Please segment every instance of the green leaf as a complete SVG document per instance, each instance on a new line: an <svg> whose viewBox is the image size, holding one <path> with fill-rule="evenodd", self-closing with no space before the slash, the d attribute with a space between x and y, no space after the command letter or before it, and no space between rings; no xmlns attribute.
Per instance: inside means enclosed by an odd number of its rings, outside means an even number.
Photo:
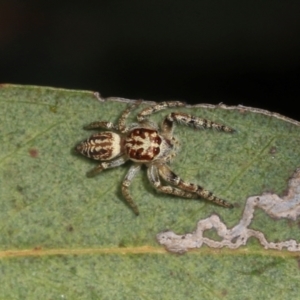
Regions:
<svg viewBox="0 0 300 300"><path fill-rule="evenodd" d="M236 128L236 133L231 134L209 130L196 130L183 126L176 126L175 133L181 144L181 149L171 166L176 173L186 180L197 183L234 204L235 208L231 210L211 204L202 199L188 200L158 193L150 186L143 168L131 186L132 195L140 210L140 216L136 217L121 195L121 183L131 162L120 167L106 171L93 178L87 178L84 174L98 164L73 153L74 146L92 133L81 129L85 125L98 120L116 122L129 100L117 98L102 99L92 92L29 86L1 85L0 90L0 249L1 299L220 299L297 299L299 291L299 262L294 252L266 250L254 239L250 239L243 248L218 250L205 246L181 256L169 253L156 241L156 234L168 229L181 234L194 231L199 220L217 214L229 229L240 222L247 197L269 192L283 196L288 187L288 180L300 165L299 122L251 108L202 105L195 107L176 109ZM257 210L250 227L263 233L269 241L300 240L299 222L286 219L275 220L262 210ZM152 121L161 122L164 116L172 110L166 110L151 116ZM137 111L128 120L133 123ZM208 236L216 238L215 232L209 232Z"/></svg>

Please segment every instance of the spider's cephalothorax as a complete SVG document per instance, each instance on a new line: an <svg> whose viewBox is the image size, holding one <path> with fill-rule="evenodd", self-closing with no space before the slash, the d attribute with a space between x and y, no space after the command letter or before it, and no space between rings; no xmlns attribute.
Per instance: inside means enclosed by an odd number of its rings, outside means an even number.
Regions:
<svg viewBox="0 0 300 300"><path fill-rule="evenodd" d="M135 162L130 168L122 184L122 192L127 202L132 208L136 215L140 213L129 192L129 187L134 177L144 164L148 167L147 175L150 182L158 191L186 198L204 198L224 207L232 207L232 205L226 201L217 197L197 184L189 183L184 181L170 170L168 163L176 154L178 141L173 137L174 122L182 123L197 128L214 128L226 132L235 132L232 128L204 119L199 118L191 115L177 112L170 113L165 118L160 129L153 123L148 121L147 117L154 112L173 107L180 107L186 104L177 101L169 102L163 102L144 109L137 116L138 123L135 123L127 127L125 123L127 118L131 111L139 105L142 101L138 101L126 109L120 117L117 126L110 122L94 122L84 128L87 129L97 129L101 128L109 130L100 132L93 135L89 138L76 146L76 150L83 155L92 159L102 161L98 166L86 174L91 177L105 169L116 167L123 164L129 160ZM161 184L161 179L171 184L166 186Z"/></svg>

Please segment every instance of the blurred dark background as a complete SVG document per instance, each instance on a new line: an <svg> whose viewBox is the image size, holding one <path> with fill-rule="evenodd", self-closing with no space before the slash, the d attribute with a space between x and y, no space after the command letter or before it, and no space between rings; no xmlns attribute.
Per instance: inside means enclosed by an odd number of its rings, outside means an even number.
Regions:
<svg viewBox="0 0 300 300"><path fill-rule="evenodd" d="M99 91L103 97L116 96L135 99L160 100L180 99L192 103L224 103L230 105L240 104L262 108L277 112L299 120L298 106L300 95L300 1L278 1L274 0L254 1L170 1L113 1L82 2L50 1L34 1L0 0L0 82L49 86Z"/></svg>

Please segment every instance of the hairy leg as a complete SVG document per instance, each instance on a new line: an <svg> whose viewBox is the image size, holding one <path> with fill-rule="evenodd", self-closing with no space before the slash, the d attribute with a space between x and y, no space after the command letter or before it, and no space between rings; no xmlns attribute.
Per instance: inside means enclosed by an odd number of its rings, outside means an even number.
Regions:
<svg viewBox="0 0 300 300"><path fill-rule="evenodd" d="M153 165L149 167L147 171L147 175L150 182L157 190L163 193L169 194L185 198L198 198L199 196L197 194L188 192L171 186L164 186L162 185L159 177L158 170L157 166Z"/></svg>
<svg viewBox="0 0 300 300"><path fill-rule="evenodd" d="M226 132L234 132L235 130L229 127L222 124L218 123L205 119L201 118L188 114L176 112L173 112L168 115L165 119L163 123L163 127L170 127L175 122L193 127L199 129L203 128L204 129L215 129Z"/></svg>
<svg viewBox="0 0 300 300"><path fill-rule="evenodd" d="M91 123L83 128L87 130L100 129L109 129L118 130L118 127L114 124L110 122L102 121L96 122L98 121Z"/></svg>
<svg viewBox="0 0 300 300"><path fill-rule="evenodd" d="M102 171L109 168L113 168L121 165L125 163L128 160L124 157L126 156L122 156L118 158L108 162L103 162L101 163L96 167L88 172L87 175L88 177L92 177L96 175Z"/></svg>
<svg viewBox="0 0 300 300"><path fill-rule="evenodd" d="M125 109L119 119L118 124L118 130L123 133L127 132L129 130L126 125L126 121L130 113L138 107L142 102L142 100L141 100L136 101L136 102Z"/></svg>
<svg viewBox="0 0 300 300"><path fill-rule="evenodd" d="M133 199L130 194L129 188L131 184L133 179L140 170L141 169L141 165L136 164L131 166L123 181L122 186L122 193L125 199L129 205L133 210L136 215L139 215L139 211L137 206L134 202Z"/></svg>
<svg viewBox="0 0 300 300"><path fill-rule="evenodd" d="M178 101L165 101L167 102L162 102L151 106L144 109L138 114L137 118L139 122L141 122L145 121L148 116L158 111L160 111L168 108L177 107L182 107L186 105L185 103Z"/></svg>
<svg viewBox="0 0 300 300"><path fill-rule="evenodd" d="M198 185L184 181L178 176L173 172L170 169L167 165L160 165L158 169L159 175L165 180L175 186L176 186L185 191L199 195L199 196L217 204L224 207L232 208L234 206L228 202L227 201L217 197L214 194Z"/></svg>

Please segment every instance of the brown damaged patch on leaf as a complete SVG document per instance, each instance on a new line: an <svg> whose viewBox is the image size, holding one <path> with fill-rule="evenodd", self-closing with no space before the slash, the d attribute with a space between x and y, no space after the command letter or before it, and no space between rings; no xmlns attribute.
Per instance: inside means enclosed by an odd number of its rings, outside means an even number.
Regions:
<svg viewBox="0 0 300 300"><path fill-rule="evenodd" d="M265 249L281 250L286 249L292 252L300 252L300 243L293 239L282 241L276 240L272 242L267 241L263 232L251 229L250 226L253 220L255 210L259 208L265 211L271 217L275 219L286 218L295 221L300 214L300 204L299 200L300 194L300 168L297 168L288 183L288 191L286 195L281 198L277 194L271 193L267 193L257 196L252 196L247 199L242 217L239 223L232 228L227 228L225 223L223 223L218 215L213 214L209 217L198 222L196 231L182 235L178 235L172 231L161 232L157 235L157 239L160 244L165 246L168 251L182 254L190 249L199 248L204 244L212 248L220 248L227 247L231 249L236 249L247 244L249 237L255 237ZM215 240L205 237L204 232L211 229L215 229L221 240Z"/></svg>
<svg viewBox="0 0 300 300"><path fill-rule="evenodd" d="M33 148L29 149L29 155L33 158L37 158L39 154L38 150L36 148Z"/></svg>

